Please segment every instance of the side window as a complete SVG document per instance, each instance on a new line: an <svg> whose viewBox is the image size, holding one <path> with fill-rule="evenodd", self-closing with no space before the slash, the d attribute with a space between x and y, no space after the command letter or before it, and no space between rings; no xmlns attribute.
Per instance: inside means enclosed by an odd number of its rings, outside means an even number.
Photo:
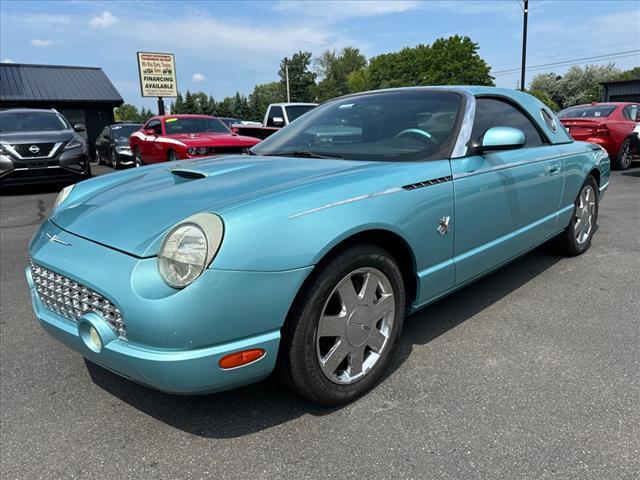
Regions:
<svg viewBox="0 0 640 480"><path fill-rule="evenodd" d="M156 135L158 136L162 135L161 121L159 120L150 120L145 127L145 129L152 129L154 130Z"/></svg>
<svg viewBox="0 0 640 480"><path fill-rule="evenodd" d="M275 117L279 117L283 119L284 119L283 111L281 107L277 106L270 108L268 116L267 125L265 125L270 127L279 126L283 126L281 125L275 125L273 120Z"/></svg>
<svg viewBox="0 0 640 480"><path fill-rule="evenodd" d="M638 105L630 105L626 107L625 107L623 111L623 114L625 118L632 121L636 121L637 116L638 112Z"/></svg>
<svg viewBox="0 0 640 480"><path fill-rule="evenodd" d="M533 147L542 145L546 143L537 129L534 125L520 110L508 103L499 99L489 98L478 98L476 102L476 109L474 125L472 133L471 140L474 145L480 145L483 134L490 128L500 126L511 127L519 129L525 134L526 142L524 147Z"/></svg>

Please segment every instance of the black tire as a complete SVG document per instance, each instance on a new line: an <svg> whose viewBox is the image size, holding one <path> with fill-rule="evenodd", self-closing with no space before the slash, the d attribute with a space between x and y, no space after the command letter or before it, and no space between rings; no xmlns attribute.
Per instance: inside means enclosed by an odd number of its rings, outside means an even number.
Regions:
<svg viewBox="0 0 640 480"><path fill-rule="evenodd" d="M114 170L119 168L118 154L114 151L116 150L112 150L110 157L110 165Z"/></svg>
<svg viewBox="0 0 640 480"><path fill-rule="evenodd" d="M134 167L141 167L145 165L143 160L142 159L139 147L135 147L133 152L134 162Z"/></svg>
<svg viewBox="0 0 640 480"><path fill-rule="evenodd" d="M627 137L621 145L619 152L613 160L612 165L614 169L619 170L624 170L628 169L631 165L633 161L631 150L631 139Z"/></svg>
<svg viewBox="0 0 640 480"><path fill-rule="evenodd" d="M598 185L593 176L589 175L582 186L574 203L574 208L572 214L571 221L563 233L558 236L558 243L561 251L567 255L572 256L580 255L589 249L594 234L596 230L599 206L599 192ZM580 216L579 210L581 197L586 188L590 188L594 195L595 203L593 211L593 216L591 222L591 227L586 238L581 241L578 240L577 223Z"/></svg>
<svg viewBox="0 0 640 480"><path fill-rule="evenodd" d="M167 155L167 160L170 161L174 161L179 160L179 158L175 151L171 150L170 149Z"/></svg>
<svg viewBox="0 0 640 480"><path fill-rule="evenodd" d="M283 329L278 365L278 373L281 379L299 393L314 402L325 405L336 405L348 402L362 395L372 387L384 371L402 329L405 311L405 289L401 271L393 257L386 250L374 245L362 244L343 249L321 262L298 295ZM362 376L347 384L340 384L333 381L322 371L316 348L317 331L321 316L335 288L348 274L363 268L373 269L383 274L393 290L395 311L388 315L394 320L388 332L388 337L377 358L368 371L362 370ZM367 335L372 335L371 330L360 325ZM351 343L346 330L343 341Z"/></svg>

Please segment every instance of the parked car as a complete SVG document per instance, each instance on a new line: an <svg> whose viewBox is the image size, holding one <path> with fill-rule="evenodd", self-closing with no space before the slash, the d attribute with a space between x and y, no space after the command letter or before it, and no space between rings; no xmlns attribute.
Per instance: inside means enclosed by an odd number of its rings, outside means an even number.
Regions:
<svg viewBox="0 0 640 480"><path fill-rule="evenodd" d="M86 141L78 132L85 132L85 126L81 124L71 125L62 115L54 110L21 108L0 111L0 186L19 184L80 181L91 176L91 172Z"/></svg>
<svg viewBox="0 0 640 480"><path fill-rule="evenodd" d="M329 101L251 149L252 155L197 160L169 167L158 165L94 179L62 190L53 210L30 244L31 265L26 272L36 315L47 332L93 362L136 382L167 392L191 394L219 391L262 380L277 368L285 381L311 400L324 404L342 404L364 393L382 376L401 331L404 317L496 269L552 238L569 255L579 255L589 249L596 227L599 203L609 183L609 156L599 145L574 141L542 102L524 92L488 87L417 87L356 94ZM322 125L339 125L346 121L353 134L329 140L335 133Z"/></svg>
<svg viewBox="0 0 640 480"><path fill-rule="evenodd" d="M95 153L98 164L105 163L109 164L112 168L117 169L123 166L130 166L134 165L133 155L129 143L129 136L140 129L141 124L130 122L123 122L107 126L102 131L96 140L96 151Z"/></svg>
<svg viewBox="0 0 640 480"><path fill-rule="evenodd" d="M130 145L136 166L161 162L232 153L241 153L258 143L258 139L239 135L231 130L217 118L203 115L168 115L152 117L140 130L133 133L129 138Z"/></svg>
<svg viewBox="0 0 640 480"><path fill-rule="evenodd" d="M633 141L632 134L636 126L636 122L640 121L640 105L635 103L621 102L595 103L567 108L558 113L559 118L574 139L599 144L606 150L611 158L613 167L622 170L629 168L633 159Z"/></svg>
<svg viewBox="0 0 640 480"><path fill-rule="evenodd" d="M317 103L277 103L270 104L265 113L264 119L262 124L257 124L233 125L237 132L243 135L262 139L266 138L304 114L316 107Z"/></svg>

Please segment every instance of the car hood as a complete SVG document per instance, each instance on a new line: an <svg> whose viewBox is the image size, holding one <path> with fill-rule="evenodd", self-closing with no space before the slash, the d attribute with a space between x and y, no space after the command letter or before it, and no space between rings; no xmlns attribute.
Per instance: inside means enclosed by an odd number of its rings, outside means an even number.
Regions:
<svg viewBox="0 0 640 480"><path fill-rule="evenodd" d="M243 136L229 133L197 133L195 134L180 134L166 135L166 138L177 140L188 146L252 146L259 142L257 138Z"/></svg>
<svg viewBox="0 0 640 480"><path fill-rule="evenodd" d="M75 133L73 130L59 130L57 131L39 131L17 132L0 132L0 141L3 143L13 144L26 143L50 143L65 142L71 139Z"/></svg>
<svg viewBox="0 0 640 480"><path fill-rule="evenodd" d="M247 156L227 156L201 160L173 162L110 174L77 184L70 196L52 216L50 220L61 228L79 236L140 257L155 256L163 234L175 224L192 215L201 212L215 212L224 217L224 212L248 203L323 180L334 179L381 166L379 162L348 161L342 160Z"/></svg>

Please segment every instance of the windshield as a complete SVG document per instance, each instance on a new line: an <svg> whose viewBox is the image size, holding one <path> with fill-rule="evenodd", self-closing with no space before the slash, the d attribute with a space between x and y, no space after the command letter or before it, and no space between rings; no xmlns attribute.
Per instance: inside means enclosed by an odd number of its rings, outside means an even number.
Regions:
<svg viewBox="0 0 640 480"><path fill-rule="evenodd" d="M113 138L118 139L127 139L131 134L140 129L140 125L117 125L112 127Z"/></svg>
<svg viewBox="0 0 640 480"><path fill-rule="evenodd" d="M167 135L178 134L205 133L229 133L228 129L222 122L215 118L211 117L174 117L165 119L165 127Z"/></svg>
<svg viewBox="0 0 640 480"><path fill-rule="evenodd" d="M0 114L0 131L6 132L39 131L56 131L70 129L71 127L62 116L55 112L48 112L32 111L34 112L22 111L18 112L14 111L2 111Z"/></svg>
<svg viewBox="0 0 640 480"><path fill-rule="evenodd" d="M607 117L615 110L616 106L608 105L595 105L591 106L580 106L568 108L558 113L558 118L588 118Z"/></svg>
<svg viewBox="0 0 640 480"><path fill-rule="evenodd" d="M315 105L293 105L285 107L285 108L289 122L291 122L295 120L302 115L315 108Z"/></svg>
<svg viewBox="0 0 640 480"><path fill-rule="evenodd" d="M222 118L218 117L218 119L224 123L229 127L234 124L240 124L241 122L241 120L233 118L228 118L224 117Z"/></svg>
<svg viewBox="0 0 640 480"><path fill-rule="evenodd" d="M284 128L251 149L257 155L284 155L305 157L314 156L338 157L351 160L407 161L427 160L446 157L455 138L457 120L461 105L461 96L450 92L406 91L371 94L339 99L321 105L294 123Z"/></svg>

